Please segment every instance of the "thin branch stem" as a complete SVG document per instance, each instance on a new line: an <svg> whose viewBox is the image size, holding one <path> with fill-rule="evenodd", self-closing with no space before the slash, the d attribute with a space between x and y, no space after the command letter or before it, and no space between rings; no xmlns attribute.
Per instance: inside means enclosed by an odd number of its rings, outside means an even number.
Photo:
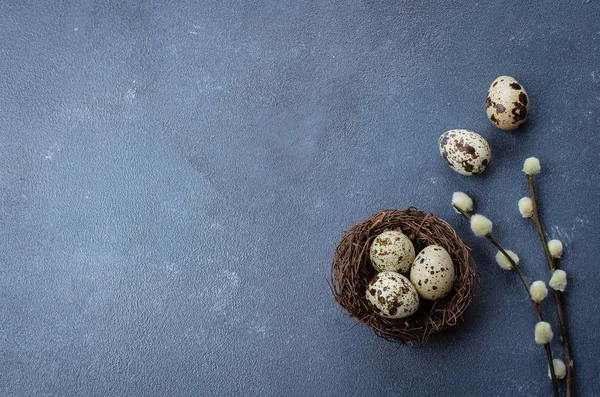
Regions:
<svg viewBox="0 0 600 397"><path fill-rule="evenodd" d="M511 264L512 268L519 277L534 308L538 321L544 321L542 313L539 304L533 301L531 297L530 288L521 270L517 264L512 258L500 245L492 236L491 234L487 234L485 237L504 255ZM550 372L554 396L558 397L558 383L555 372L553 363L552 354L549 343L545 343L544 347L549 365ZM458 207L453 202L452 206L466 218L470 221L471 215L467 212Z"/></svg>
<svg viewBox="0 0 600 397"><path fill-rule="evenodd" d="M531 297L530 292L530 288L520 268L510 255L496 242L490 234L485 236L510 262L513 270L516 272L520 279L529 296ZM535 310L538 311L540 310Z"/></svg>
<svg viewBox="0 0 600 397"><path fill-rule="evenodd" d="M562 299L562 291L554 291L555 302L561 330L561 338L563 346L563 352L566 365L566 397L572 397L573 393L573 362L564 311L564 307ZM533 206L533 213L531 218L535 224L543 247L550 272L551 274L556 268L554 259L550 253L540 217L533 181L533 175L527 174L528 185Z"/></svg>
<svg viewBox="0 0 600 397"><path fill-rule="evenodd" d="M566 386L567 390L566 395L568 397L572 397L573 393L573 369L574 365L571 353L568 332L566 326L566 319L565 317L561 291L554 291L555 300L561 331L561 339L563 343L563 352L566 364Z"/></svg>
<svg viewBox="0 0 600 397"><path fill-rule="evenodd" d="M527 173L527 179L531 198L533 207L533 213L531 218L535 224L542 244L547 261L550 272L553 272L555 269L554 262L549 250L543 227L540 220L535 191L533 183L533 175Z"/></svg>

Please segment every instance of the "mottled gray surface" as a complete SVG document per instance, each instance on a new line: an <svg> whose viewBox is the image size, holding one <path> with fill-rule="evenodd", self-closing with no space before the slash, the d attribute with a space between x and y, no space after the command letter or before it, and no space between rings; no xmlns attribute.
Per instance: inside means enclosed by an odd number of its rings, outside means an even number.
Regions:
<svg viewBox="0 0 600 397"><path fill-rule="evenodd" d="M5 396L433 396L550 396L543 351L533 343L534 315L516 278L495 266L491 246L474 237L448 204L452 190L464 190L476 198L478 210L493 218L498 239L519 254L530 279L546 278L545 266L533 226L520 218L515 202L528 192L521 168L524 157L538 155L545 171L537 178L548 234L565 242L564 266L572 277L567 302L577 368L576 386L580 396L600 396L598 348L598 262L600 83L600 3L596 0L508 2L431 1L199 2L84 1L26 2L0 1L0 395ZM412 204L447 219L473 249L481 271L481 288L464 324L419 350L394 347L341 315L321 274L322 263L328 266L343 230L382 208L402 208ZM493 149L493 162L482 177L467 178L450 171L438 155L436 137L450 128L472 128L486 137ZM529 122L518 132L501 132L488 123L484 109L485 92L493 79L502 74L513 75L526 86L533 104Z"/></svg>

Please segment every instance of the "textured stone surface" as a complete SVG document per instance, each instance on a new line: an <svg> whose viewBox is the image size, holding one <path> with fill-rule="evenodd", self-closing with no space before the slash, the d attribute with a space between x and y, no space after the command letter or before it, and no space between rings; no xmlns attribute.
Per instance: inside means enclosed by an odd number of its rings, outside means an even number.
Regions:
<svg viewBox="0 0 600 397"><path fill-rule="evenodd" d="M598 164L600 119L600 6L598 0L536 2L375 2L326 0L311 2L178 1L167 4L133 1L0 2L0 396L197 396L259 395L264 396L401 396L550 395L544 355L533 339L535 317L516 278L496 267L491 246L471 235L468 226L449 206L452 191L461 190L473 195L477 209L494 220L497 239L517 252L530 279L548 278L534 228L518 214L517 200L528 192L521 168L524 157L539 156L544 171L537 178L548 235L565 243L564 267L571 277L567 302L577 369L576 385L580 396L600 395L598 344L597 228L600 173ZM361 326L348 331L353 321L340 315L320 270L328 266L342 230L382 208L403 208L411 204L447 219L472 247L482 275L481 288L464 324L419 350L396 349ZM443 163L437 149L437 136L451 128L471 128L485 137L492 147L492 161L484 175L468 178L455 173ZM495 129L485 115L485 92L495 77L512 74L528 89L532 109L525 127L512 133ZM556 324L553 310L546 308L547 317Z"/></svg>

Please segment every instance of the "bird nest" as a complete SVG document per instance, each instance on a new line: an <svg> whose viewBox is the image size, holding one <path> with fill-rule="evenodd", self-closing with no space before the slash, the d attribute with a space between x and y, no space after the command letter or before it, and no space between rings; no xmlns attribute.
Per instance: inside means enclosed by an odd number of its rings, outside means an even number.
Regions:
<svg viewBox="0 0 600 397"><path fill-rule="evenodd" d="M472 300L478 281L478 276L475 263L471 255L471 250L466 246L447 222L429 213L411 207L403 210L387 210L381 211L358 223L344 233L335 251L330 276L330 283L335 299L348 315L369 326L378 336L394 342L416 346L421 345L427 341L429 337L457 324ZM452 291L445 297L432 302L421 299L420 307L417 312L408 317L399 319L389 319L376 315L369 304L365 295L367 284L377 272L370 263L369 254L371 244L375 237L386 230L400 230L411 239L417 253L428 245L439 245L446 249L453 261L456 275Z"/></svg>

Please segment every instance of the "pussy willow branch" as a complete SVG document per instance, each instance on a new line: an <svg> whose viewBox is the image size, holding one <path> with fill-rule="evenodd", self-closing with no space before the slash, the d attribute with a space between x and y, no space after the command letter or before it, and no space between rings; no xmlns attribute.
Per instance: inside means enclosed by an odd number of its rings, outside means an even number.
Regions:
<svg viewBox="0 0 600 397"><path fill-rule="evenodd" d="M567 329L562 296L562 291L554 291L555 302L561 330L561 338L563 346L563 352L566 365L566 397L572 397L573 389L573 363ZM535 224L544 250L550 272L551 274L556 268L554 259L550 253L539 214L533 181L533 175L527 173L527 179L531 198L533 206L533 213L531 218Z"/></svg>
<svg viewBox="0 0 600 397"><path fill-rule="evenodd" d="M520 279L534 308L538 321L544 321L542 313L539 304L533 301L531 297L530 288L520 268L517 264L495 240L490 233L485 236L488 241L489 241L504 255L511 264L513 269ZM549 343L545 343L544 347L549 365L550 372L554 396L558 397L558 383L554 368L552 355ZM470 221L471 215L453 204L451 205L466 218Z"/></svg>

